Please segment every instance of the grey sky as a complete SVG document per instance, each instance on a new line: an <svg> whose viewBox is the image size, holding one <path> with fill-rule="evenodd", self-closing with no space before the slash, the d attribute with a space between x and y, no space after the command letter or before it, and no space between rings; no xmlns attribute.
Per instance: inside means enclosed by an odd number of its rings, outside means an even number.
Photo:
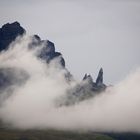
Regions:
<svg viewBox="0 0 140 140"><path fill-rule="evenodd" d="M48 39L54 42L56 46L56 50L61 51L66 61L66 64L68 68L75 77L82 78L85 73L90 73L95 79L97 74L100 67L104 67L104 72L105 82L111 84L117 82L127 75L129 72L140 65L140 9L140 0L42 0L38 1L34 0L10 0L0 0L0 26L8 22L19 21L29 34L36 34L40 35L44 39Z"/></svg>

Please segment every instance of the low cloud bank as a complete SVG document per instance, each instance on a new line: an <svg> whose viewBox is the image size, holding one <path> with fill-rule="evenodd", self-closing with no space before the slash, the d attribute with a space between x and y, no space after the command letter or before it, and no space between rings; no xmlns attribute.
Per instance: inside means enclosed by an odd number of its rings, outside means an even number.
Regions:
<svg viewBox="0 0 140 140"><path fill-rule="evenodd" d="M107 131L124 132L140 132L140 113L139 109L140 105L140 69L138 68L137 70L130 74L122 81L116 85L108 88L102 93L98 95L93 98L83 101L73 105L67 106L56 106L56 100L65 95L69 89L76 85L80 81L73 80L69 82L66 81L65 75L67 71L63 68L59 66L58 62L58 58L54 60L49 64L38 58L37 55L40 50L41 46L34 48L28 48L32 38L25 36L18 39L11 44L10 48L6 51L1 52L0 57L0 69L4 69L4 71L10 69L12 76L12 85L0 90L0 117L3 122L9 126L14 128L27 129L48 129L71 130L81 130L102 131L109 132ZM7 74L5 71L5 75Z"/></svg>

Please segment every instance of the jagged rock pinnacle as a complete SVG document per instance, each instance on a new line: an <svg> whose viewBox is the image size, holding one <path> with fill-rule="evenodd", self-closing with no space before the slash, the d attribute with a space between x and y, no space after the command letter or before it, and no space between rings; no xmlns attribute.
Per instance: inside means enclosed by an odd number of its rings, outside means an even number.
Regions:
<svg viewBox="0 0 140 140"><path fill-rule="evenodd" d="M103 84L103 71L102 67L99 71L99 73L96 80L96 85L99 86Z"/></svg>
<svg viewBox="0 0 140 140"><path fill-rule="evenodd" d="M85 74L85 77L84 75L83 80L85 80L92 84L93 83L93 79L91 75L89 74L90 75Z"/></svg>

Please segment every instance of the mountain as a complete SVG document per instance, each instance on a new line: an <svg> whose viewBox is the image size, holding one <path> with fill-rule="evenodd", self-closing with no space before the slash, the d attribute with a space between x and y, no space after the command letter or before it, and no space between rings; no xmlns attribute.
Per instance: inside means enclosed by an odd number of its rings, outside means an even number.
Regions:
<svg viewBox="0 0 140 140"><path fill-rule="evenodd" d="M0 51L7 50L10 44L11 43L19 36L21 36L25 34L26 34L26 30L22 27L21 27L19 22L16 21L16 22L9 24L11 23L8 23L2 26L2 28L0 28ZM47 64L48 63L53 59L57 57L61 57L60 62L60 63L64 68L65 66L65 62L60 52L56 52L55 49L54 43L50 42L52 41L46 40L41 40L39 36L37 35L33 35L34 40L33 38L31 45L30 43L30 47L33 46L42 45L43 43L44 47L41 52L39 57L46 60Z"/></svg>
<svg viewBox="0 0 140 140"><path fill-rule="evenodd" d="M101 68L97 77L96 82L94 82L92 77L89 75L85 74L83 80L72 89L70 89L66 95L66 101L62 103L61 101L60 105L71 105L77 102L90 98L103 91L106 89L106 85L103 82L103 69ZM75 79L67 69L65 65L65 61L61 53L56 51L54 43L48 40L43 40L37 35L33 35L32 38L32 40L28 47L31 48L40 46L44 46L38 55L39 58L43 60L47 63L49 64L50 62L56 58L59 58L59 65L63 68L61 69L65 69L67 72L65 75L65 77L68 82L72 79ZM0 52L5 51L9 48L10 43L12 43L18 36L22 36L26 34L26 30L21 26L19 22L15 21L17 22L9 23L8 23L4 25L0 28ZM6 69L0 68L0 94L3 89L7 89L16 83L22 84L28 78L28 74L27 74L22 70L10 68ZM18 72L20 75L18 78L13 76ZM25 78L23 80L23 77L27 77ZM14 82L17 81L19 82ZM10 90L11 92L11 87Z"/></svg>
<svg viewBox="0 0 140 140"><path fill-rule="evenodd" d="M18 22L13 22L15 23L8 23L2 26L2 28L0 28L0 51L7 50L10 43L15 40L17 36L22 35L26 32L24 28L22 28Z"/></svg>

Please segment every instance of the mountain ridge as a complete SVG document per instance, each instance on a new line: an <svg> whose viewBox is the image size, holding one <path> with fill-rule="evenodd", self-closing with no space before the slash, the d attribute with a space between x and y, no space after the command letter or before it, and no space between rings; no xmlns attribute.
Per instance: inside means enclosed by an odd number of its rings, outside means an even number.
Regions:
<svg viewBox="0 0 140 140"><path fill-rule="evenodd" d="M103 83L103 70L102 67L99 71L99 73L95 82L93 80L92 76L90 75L85 74L82 81L80 82L83 84L77 85L72 90L68 91L67 97L67 101L63 104L67 104L67 105L76 103L78 100L78 102L89 98L95 96L96 94L101 92L105 90L107 86ZM66 80L68 80L68 81L74 78L71 73L67 70L65 63L65 61L61 53L56 51L55 48L55 44L49 40L43 40L36 34L34 35L32 35L32 40L28 47L31 48L37 47L42 45L45 47L43 47L38 55L39 58L43 60L47 63L49 64L51 61L57 58L59 58L59 65L63 68L61 69L65 69L67 72L65 75ZM16 22L4 24L0 30L0 52L8 50L9 45L19 36L22 36L26 34L26 30L21 26L19 22L16 21ZM0 71L1 77L0 88L6 85L8 85L6 87L13 83L11 79L10 81L8 78L8 76L2 76L1 68ZM71 104L69 101L70 99L73 100Z"/></svg>

